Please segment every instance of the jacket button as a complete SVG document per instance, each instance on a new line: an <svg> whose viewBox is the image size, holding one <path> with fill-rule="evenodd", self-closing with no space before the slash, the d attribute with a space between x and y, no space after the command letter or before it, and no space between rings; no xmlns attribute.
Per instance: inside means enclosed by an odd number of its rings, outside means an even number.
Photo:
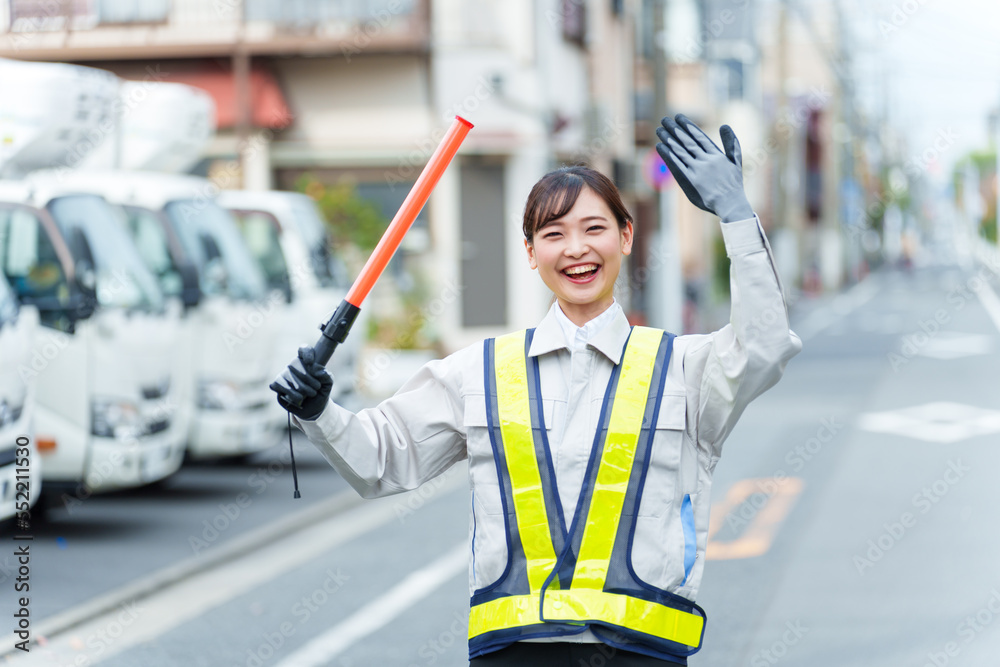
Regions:
<svg viewBox="0 0 1000 667"><path fill-rule="evenodd" d="M561 609L563 605L562 606L562 602L557 600L553 604L553 608L557 610Z"/></svg>

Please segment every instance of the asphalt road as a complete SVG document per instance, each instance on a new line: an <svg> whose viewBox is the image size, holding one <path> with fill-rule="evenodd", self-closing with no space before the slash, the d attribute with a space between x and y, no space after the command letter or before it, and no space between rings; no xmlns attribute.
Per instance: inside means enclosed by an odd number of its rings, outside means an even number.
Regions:
<svg viewBox="0 0 1000 667"><path fill-rule="evenodd" d="M748 665L995 667L1000 663L1000 537L997 525L1000 414L1000 306L994 274L974 266L880 272L842 295L796 306L792 324L806 344L779 384L750 406L726 444L713 484L713 529L699 603L710 617L703 650L689 661L696 666ZM160 487L92 498L36 529L31 561L33 629L55 628L30 654L7 659L14 665L98 664L109 667L177 665L272 667L399 665L466 665L468 491L461 466L412 494L361 503L309 445L300 439L296 451L304 500L292 500L290 475L280 446L244 463L189 466ZM13 579L0 570L3 616L8 619ZM12 562L5 547L0 569Z"/></svg>

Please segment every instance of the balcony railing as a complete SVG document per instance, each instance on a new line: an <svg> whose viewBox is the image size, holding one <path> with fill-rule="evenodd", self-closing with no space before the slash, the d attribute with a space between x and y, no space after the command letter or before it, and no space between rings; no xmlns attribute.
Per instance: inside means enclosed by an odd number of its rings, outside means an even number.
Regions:
<svg viewBox="0 0 1000 667"><path fill-rule="evenodd" d="M212 55L230 52L237 43L251 53L339 52L343 51L426 50L429 42L429 0L0 0L0 56L40 59L77 60Z"/></svg>

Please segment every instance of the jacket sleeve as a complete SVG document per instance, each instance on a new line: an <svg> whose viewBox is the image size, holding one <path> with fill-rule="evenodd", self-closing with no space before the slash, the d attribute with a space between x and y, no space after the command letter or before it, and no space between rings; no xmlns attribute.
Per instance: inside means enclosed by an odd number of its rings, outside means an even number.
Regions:
<svg viewBox="0 0 1000 667"><path fill-rule="evenodd" d="M463 425L464 405L461 392L463 351L445 358L427 363L394 395L373 408L365 409L355 414L331 401L315 421L292 419L328 461L362 497L369 498L389 495L413 489L443 472L467 456L466 433Z"/></svg>
<svg viewBox="0 0 1000 667"><path fill-rule="evenodd" d="M714 462L720 456L723 443L747 405L779 380L788 361L801 350L802 342L790 328L782 287L775 267L771 250L757 217L750 219L722 224L722 232L730 261L731 309L730 323L715 333L703 336L692 336L683 358L685 383L689 394L689 417L693 417L695 437L700 450Z"/></svg>

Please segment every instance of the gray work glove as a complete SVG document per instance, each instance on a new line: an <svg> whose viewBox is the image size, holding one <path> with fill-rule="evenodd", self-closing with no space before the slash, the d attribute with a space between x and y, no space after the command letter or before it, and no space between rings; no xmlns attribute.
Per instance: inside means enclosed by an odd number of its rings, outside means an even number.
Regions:
<svg viewBox="0 0 1000 667"><path fill-rule="evenodd" d="M310 421L315 420L323 411L328 403L333 384L333 379L322 364L315 360L315 352L312 347L304 346L299 348L297 356L269 387L278 394L277 399L280 406L300 419Z"/></svg>
<svg viewBox="0 0 1000 667"><path fill-rule="evenodd" d="M720 134L725 150L725 155L702 130L683 114L678 114L675 118L665 117L655 132L662 143L657 144L656 149L685 194L695 206L718 216L725 222L754 218L754 212L747 199L743 188L742 169L742 156L739 142L731 128L727 124L720 127Z"/></svg>

